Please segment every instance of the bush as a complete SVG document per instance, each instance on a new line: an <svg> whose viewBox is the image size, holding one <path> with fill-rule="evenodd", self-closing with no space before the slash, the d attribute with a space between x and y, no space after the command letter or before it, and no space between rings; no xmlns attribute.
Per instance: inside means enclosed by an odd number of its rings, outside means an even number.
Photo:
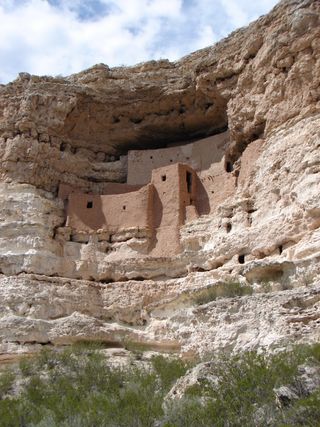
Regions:
<svg viewBox="0 0 320 427"><path fill-rule="evenodd" d="M200 378L199 383L189 388L182 399L169 402L165 399L168 392L178 379L186 373L188 365L178 359L157 356L152 358L148 366L109 367L102 352L87 345L78 345L61 352L47 351L32 360L28 360L28 368L22 362L24 379L21 394L13 395L13 385L17 374L13 371L6 371L0 374L0 427L130 427L158 427L257 426L263 425L278 426L318 426L320 417L320 389L308 395L300 395L286 406L280 407L276 400L274 389L284 385L297 385L298 366L307 362L320 367L320 343L313 346L305 346L296 347L292 351L270 356L250 352L235 356L214 356L208 365L209 373L219 380L211 383L206 376Z"/></svg>
<svg viewBox="0 0 320 427"><path fill-rule="evenodd" d="M6 370L0 373L0 399L3 399L6 394L8 394L13 386L14 380L15 382L15 377L14 372L8 369L6 369Z"/></svg>
<svg viewBox="0 0 320 427"><path fill-rule="evenodd" d="M20 395L5 399L0 402L0 427L23 426L81 427L104 426L152 426L155 419L161 418L163 414L162 403L165 395L178 377L186 373L186 366L179 360L167 360L160 355L151 360L151 366L147 367L128 366L124 368L109 367L103 354L91 346L80 344L61 352L45 351L33 360L23 360L20 364L20 369L23 376L27 381ZM10 388L11 381L7 376L3 390Z"/></svg>
<svg viewBox="0 0 320 427"><path fill-rule="evenodd" d="M214 375L220 380L215 386L205 381L190 387L182 401L171 407L170 414L166 416L167 426L181 427L187 425L191 427L202 426L213 426L217 427L230 426L258 426L262 425L279 426L318 426L320 418L320 389L308 396L301 396L297 400L291 401L288 406L279 408L274 390L282 385L295 385L297 380L298 366L307 361L319 364L320 344L312 346L295 347L292 351L270 356L250 352L231 357L221 356L214 361L213 366ZM188 425L184 421L188 419Z"/></svg>
<svg viewBox="0 0 320 427"><path fill-rule="evenodd" d="M20 371L23 377L27 377L33 374L34 371L36 367L34 365L33 361L26 357L23 357L20 361L19 365Z"/></svg>
<svg viewBox="0 0 320 427"><path fill-rule="evenodd" d="M152 358L152 365L155 372L157 376L161 382L161 386L166 390L170 388L176 381L179 378L185 374L187 369L188 365L179 359L166 359L161 356L156 356Z"/></svg>

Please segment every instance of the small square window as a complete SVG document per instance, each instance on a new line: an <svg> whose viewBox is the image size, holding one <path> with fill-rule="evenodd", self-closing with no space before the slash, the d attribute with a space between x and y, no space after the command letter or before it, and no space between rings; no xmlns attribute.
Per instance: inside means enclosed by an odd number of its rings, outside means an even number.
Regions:
<svg viewBox="0 0 320 427"><path fill-rule="evenodd" d="M123 207L123 210L126 210L126 205L123 205L122 209Z"/></svg>
<svg viewBox="0 0 320 427"><path fill-rule="evenodd" d="M88 201L87 204L87 209L89 209L93 208L93 201Z"/></svg>
<svg viewBox="0 0 320 427"><path fill-rule="evenodd" d="M166 175L162 175L161 177L162 181L166 181Z"/></svg>

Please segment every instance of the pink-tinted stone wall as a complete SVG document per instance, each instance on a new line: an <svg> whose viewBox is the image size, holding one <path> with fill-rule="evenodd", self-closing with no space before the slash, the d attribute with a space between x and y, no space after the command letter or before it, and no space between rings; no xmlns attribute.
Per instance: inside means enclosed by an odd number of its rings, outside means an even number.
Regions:
<svg viewBox="0 0 320 427"><path fill-rule="evenodd" d="M104 229L115 231L127 228L136 227L146 228L151 226L152 220L152 209L153 187L150 184L137 191L123 194L113 195L94 195L79 193L73 193L68 196L67 219L66 225L77 231L84 231L89 232Z"/></svg>
<svg viewBox="0 0 320 427"><path fill-rule="evenodd" d="M224 154L226 146L229 140L229 131L216 135L188 144L153 150L133 150L128 152L128 174L127 183L133 185L143 185L151 181L152 171L158 168L180 163L189 165L196 171L206 170L214 163L219 162L222 158Z"/></svg>

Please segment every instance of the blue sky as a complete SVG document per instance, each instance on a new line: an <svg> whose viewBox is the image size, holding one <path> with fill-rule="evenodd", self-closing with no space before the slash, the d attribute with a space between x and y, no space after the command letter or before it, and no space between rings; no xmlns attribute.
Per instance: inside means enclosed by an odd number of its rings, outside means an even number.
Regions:
<svg viewBox="0 0 320 427"><path fill-rule="evenodd" d="M80 71L97 63L105 63L110 66L129 65L152 59L166 58L176 60L193 51L212 44L236 29L247 24L270 10L278 0L97 0L0 0L0 83L6 83L15 78L19 72L27 72L40 75L67 75Z"/></svg>

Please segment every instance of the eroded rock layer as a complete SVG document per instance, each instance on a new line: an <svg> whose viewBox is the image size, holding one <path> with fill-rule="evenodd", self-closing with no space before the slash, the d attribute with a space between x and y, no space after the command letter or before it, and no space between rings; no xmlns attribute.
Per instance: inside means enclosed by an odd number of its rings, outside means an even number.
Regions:
<svg viewBox="0 0 320 427"><path fill-rule="evenodd" d="M111 345L125 346L128 341L143 342L154 348L181 352L186 355L221 349L272 348L298 342L319 340L320 328L319 292L320 220L320 2L313 0L288 0L280 2L270 13L213 46L194 53L177 62L153 61L132 67L110 68L102 64L67 78L37 77L21 73L17 80L0 88L0 313L1 352L5 354L31 350L46 344L63 345L82 339L103 340ZM180 250L174 255L149 251L152 236L147 229L133 227L109 233L80 234L66 227L66 208L57 193L61 182L85 194L106 195L111 183L126 183L128 178L128 150L152 150L151 158L158 148L181 146L192 165L191 143L215 135L213 149L219 155L197 175L210 197L208 208L195 215L190 210L179 229ZM242 295L242 290L248 288L251 294ZM139 185L149 182L140 177Z"/></svg>

